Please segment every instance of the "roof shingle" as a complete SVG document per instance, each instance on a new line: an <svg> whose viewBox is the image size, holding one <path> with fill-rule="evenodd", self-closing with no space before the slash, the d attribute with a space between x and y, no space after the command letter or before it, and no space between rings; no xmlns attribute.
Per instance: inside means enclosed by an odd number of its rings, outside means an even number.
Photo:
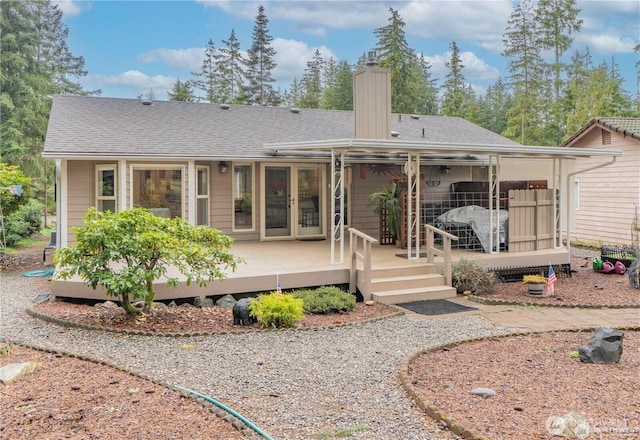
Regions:
<svg viewBox="0 0 640 440"><path fill-rule="evenodd" d="M301 109L297 114L285 108L238 105L232 105L225 109L219 104L155 101L150 106L133 99L70 96L54 96L43 154L47 157L128 156L187 158L264 158L270 156L262 144L269 143L351 138L354 132L353 111ZM508 139L460 118L439 116L421 116L417 119L392 114L392 130L400 132L401 139L449 143L516 144Z"/></svg>

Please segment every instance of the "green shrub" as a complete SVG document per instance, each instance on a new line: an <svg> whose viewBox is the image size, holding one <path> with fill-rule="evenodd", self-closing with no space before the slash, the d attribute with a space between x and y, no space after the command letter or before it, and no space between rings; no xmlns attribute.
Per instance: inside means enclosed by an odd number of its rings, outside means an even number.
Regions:
<svg viewBox="0 0 640 440"><path fill-rule="evenodd" d="M455 287L459 293L466 291L470 291L476 293L492 293L494 284L499 282L494 272L488 271L476 261L472 261L461 258L458 263L454 264L452 270L453 287Z"/></svg>
<svg viewBox="0 0 640 440"><path fill-rule="evenodd" d="M292 292L295 297L300 298L304 301L304 312L311 314L325 314L337 312L345 312L353 310L356 305L356 300L355 296L348 292L346 292L335 286L325 286L315 289L303 289Z"/></svg>
<svg viewBox="0 0 640 440"><path fill-rule="evenodd" d="M293 327L296 322L304 319L303 300L290 294L284 294L277 292L270 292L272 293L259 295L257 299L249 303L249 309L251 316L255 317L262 327L273 327L278 328L289 327Z"/></svg>
<svg viewBox="0 0 640 440"><path fill-rule="evenodd" d="M42 226L41 214L42 210L42 205L35 200L30 200L25 204L20 206L13 212L5 217L5 237L7 246L14 246L22 239L28 237L40 231Z"/></svg>

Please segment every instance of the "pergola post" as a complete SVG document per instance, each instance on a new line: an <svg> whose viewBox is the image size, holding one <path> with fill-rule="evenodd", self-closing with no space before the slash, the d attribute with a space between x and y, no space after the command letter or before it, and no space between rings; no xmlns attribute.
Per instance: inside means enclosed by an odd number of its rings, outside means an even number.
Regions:
<svg viewBox="0 0 640 440"><path fill-rule="evenodd" d="M500 220L499 216L500 212L500 155L489 155L489 169L488 173L489 187L489 219L490 217L489 250L490 253L499 253L500 247ZM496 226L494 231L494 225Z"/></svg>
<svg viewBox="0 0 640 440"><path fill-rule="evenodd" d="M420 255L420 224L421 212L420 189L420 153L407 153L407 160L404 171L407 175L407 244L407 259L418 259ZM415 201L415 210L414 207L414 199ZM412 251L415 247L415 252Z"/></svg>
<svg viewBox="0 0 640 440"><path fill-rule="evenodd" d="M331 264L343 264L344 258L344 163L344 150L337 152L331 148L331 194L332 194L330 206L331 217L331 224L329 225L331 229ZM336 253L336 243L339 247L339 251Z"/></svg>

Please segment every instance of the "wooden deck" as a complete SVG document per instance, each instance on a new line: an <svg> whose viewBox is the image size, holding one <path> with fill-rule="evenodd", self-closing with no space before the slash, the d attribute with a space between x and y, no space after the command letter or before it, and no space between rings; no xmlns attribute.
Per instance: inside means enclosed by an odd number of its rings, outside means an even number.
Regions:
<svg viewBox="0 0 640 440"><path fill-rule="evenodd" d="M235 243L231 249L232 253L245 261L233 272L227 273L227 278L221 281L215 281L203 288L194 285L188 286L182 284L175 288L168 287L162 279L156 282L156 299L161 300L196 297L202 295L211 296L276 290L279 279L281 289L286 289L324 285L349 284L349 245L345 245L344 264L330 264L330 241L317 241L241 242ZM462 258L478 260L486 267L542 266L550 264L562 264L569 263L569 253L564 249L533 251L511 254L504 252L497 254L488 254L477 252L453 251L453 262ZM381 246L373 245L373 269L402 267L425 264L426 258L407 260L405 250L389 245ZM85 285L80 278L64 281L56 281L52 287L52 292L55 296L103 300L109 298L103 289L93 290ZM442 271L442 258L436 258L435 263L438 271Z"/></svg>

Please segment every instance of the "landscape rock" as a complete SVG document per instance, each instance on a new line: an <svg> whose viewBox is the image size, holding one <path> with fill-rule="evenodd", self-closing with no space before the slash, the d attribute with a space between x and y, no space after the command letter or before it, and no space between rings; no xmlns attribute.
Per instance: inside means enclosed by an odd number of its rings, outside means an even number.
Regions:
<svg viewBox="0 0 640 440"><path fill-rule="evenodd" d="M233 308L233 307L236 303L237 302L233 296L229 294L227 294L220 298L216 301L216 305L227 308Z"/></svg>
<svg viewBox="0 0 640 440"><path fill-rule="evenodd" d="M96 307L100 307L108 309L115 309L119 307L115 302L109 300L104 302L96 304Z"/></svg>
<svg viewBox="0 0 640 440"><path fill-rule="evenodd" d="M619 362L623 349L622 344L624 333L621 331L605 327L599 327L593 334L587 346L583 346L579 347L579 356L581 361L586 363L605 364L611 364Z"/></svg>
<svg viewBox="0 0 640 440"><path fill-rule="evenodd" d="M0 368L0 383L5 384L9 384L30 373L36 369L40 365L35 362L22 362L20 363L15 363L6 365Z"/></svg>
<svg viewBox="0 0 640 440"><path fill-rule="evenodd" d="M471 394L478 395L484 397L490 397L496 395L496 391L492 389L480 387L481 388L476 388L471 391Z"/></svg>
<svg viewBox="0 0 640 440"><path fill-rule="evenodd" d="M194 297L194 301L193 305L196 307L202 308L207 307L211 307L215 304L211 298L208 298L205 296Z"/></svg>

